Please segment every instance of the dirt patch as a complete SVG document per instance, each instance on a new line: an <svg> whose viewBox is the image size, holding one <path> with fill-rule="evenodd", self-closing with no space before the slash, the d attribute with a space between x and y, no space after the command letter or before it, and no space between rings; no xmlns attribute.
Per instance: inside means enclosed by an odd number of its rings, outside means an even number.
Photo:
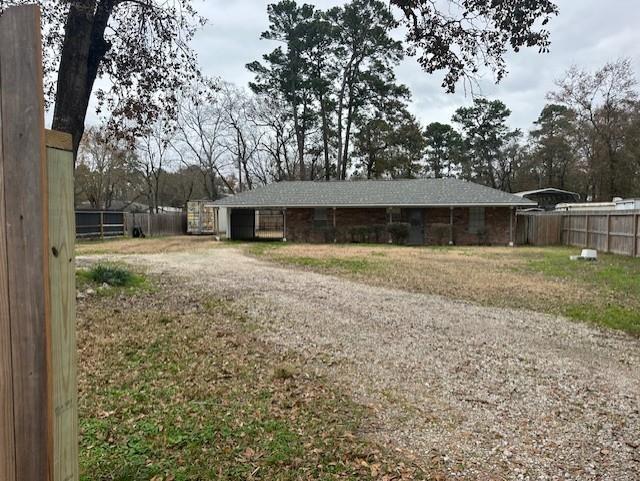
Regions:
<svg viewBox="0 0 640 481"><path fill-rule="evenodd" d="M185 284L231 300L257 326L256 335L286 352L295 351L317 370L345 388L357 402L369 405L380 423L370 432L373 439L409 450L438 469L441 475L461 479L496 479L527 480L558 479L636 481L640 476L640 410L640 341L615 331L602 330L557 317L521 310L490 308L440 297L373 286L307 271L276 267L249 257L234 249L216 249L195 254L181 253L141 256L123 256L118 259L142 266L159 275L178 276ZM460 275L472 276L461 266ZM444 270L450 257L441 259ZM492 262L491 256L477 262Z"/></svg>
<svg viewBox="0 0 640 481"><path fill-rule="evenodd" d="M106 240L86 241L80 241L76 247L76 251L77 255L93 255L113 253L118 254L148 254L178 252L188 252L205 250L218 247L224 245L209 236L179 236L175 237L159 237L139 239L126 238Z"/></svg>

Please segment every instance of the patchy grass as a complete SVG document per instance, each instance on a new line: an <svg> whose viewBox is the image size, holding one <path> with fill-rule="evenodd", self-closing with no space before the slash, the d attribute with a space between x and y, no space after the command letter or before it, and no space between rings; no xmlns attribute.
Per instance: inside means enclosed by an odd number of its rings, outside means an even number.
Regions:
<svg viewBox="0 0 640 481"><path fill-rule="evenodd" d="M307 257L300 257L292 256L287 258L287 262L293 265L319 269L323 270L347 273L355 274L364 273L370 273L377 268L377 264L363 257L346 258L334 257L321 258Z"/></svg>
<svg viewBox="0 0 640 481"><path fill-rule="evenodd" d="M141 238L118 238L99 240L82 240L77 243L76 248L76 255L82 255L119 254L151 254L173 252L190 252L215 248L226 244L223 242L216 241L212 236L176 236Z"/></svg>
<svg viewBox="0 0 640 481"><path fill-rule="evenodd" d="M106 284L112 287L134 287L141 284L144 279L122 266L114 264L98 264L81 273L89 280L97 284Z"/></svg>
<svg viewBox="0 0 640 481"><path fill-rule="evenodd" d="M102 295L114 296L124 292L132 293L142 289L149 290L150 286L146 278L143 274L132 271L123 264L109 263L95 265L87 269L78 269L76 272L76 285L79 291L91 289Z"/></svg>
<svg viewBox="0 0 640 481"><path fill-rule="evenodd" d="M372 285L391 287L471 301L493 306L521 308L562 315L640 335L640 260L617 255L602 255L597 263L570 261L569 256L576 253L576 248L527 248L452 247L424 248L378 245L319 245L285 244L274 248L251 245L248 249L249 253L278 263L351 278Z"/></svg>
<svg viewBox="0 0 640 481"><path fill-rule="evenodd" d="M629 257L601 253L597 262L583 262L571 261L568 256L575 253L572 249L550 249L528 259L527 270L542 273L546 276L562 282L578 282L585 286L593 295L579 303L573 303L568 299L562 313L574 319L583 320L640 335L640 260Z"/></svg>
<svg viewBox="0 0 640 481"><path fill-rule="evenodd" d="M421 469L396 453L367 441L360 433L367 429L368 410L352 402L335 387L308 370L304 360L292 354L281 354L252 335L247 321L229 300L208 297L190 287L180 288L178 283L165 277L153 280L153 290L120 291L115 304L112 298L96 296L80 300L78 307L79 333L79 373L82 480L149 480L160 481L266 479L282 480L333 479L414 479L424 477Z"/></svg>

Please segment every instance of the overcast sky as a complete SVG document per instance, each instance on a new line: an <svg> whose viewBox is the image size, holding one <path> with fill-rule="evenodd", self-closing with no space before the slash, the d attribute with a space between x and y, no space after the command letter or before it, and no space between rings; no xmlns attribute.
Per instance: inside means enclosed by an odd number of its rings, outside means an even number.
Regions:
<svg viewBox="0 0 640 481"><path fill-rule="evenodd" d="M481 94L491 98L500 98L512 111L511 124L527 131L544 105L546 93L553 88L554 79L560 78L570 65L575 64L590 69L596 69L607 61L622 57L631 57L636 73L640 71L640 0L557 0L561 14L549 25L552 35L551 53L541 55L531 49L508 55L509 76L496 86L493 82L491 74L487 73L481 83ZM198 35L194 44L205 74L246 86L251 77L244 66L274 48L274 43L259 39L261 31L266 30L268 22L266 11L267 1L253 0L204 0L200 10L211 22ZM441 76L428 74L422 71L414 58L407 58L397 69L398 79L410 87L413 97L410 109L423 124L434 121L449 122L454 109L472 102L462 93L446 94L440 86ZM322 9L343 3L336 0L306 0Z"/></svg>

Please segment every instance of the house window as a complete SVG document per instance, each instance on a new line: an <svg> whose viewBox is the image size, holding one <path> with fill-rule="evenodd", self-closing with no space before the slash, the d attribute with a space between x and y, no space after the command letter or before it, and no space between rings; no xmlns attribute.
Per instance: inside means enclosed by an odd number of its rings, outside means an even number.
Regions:
<svg viewBox="0 0 640 481"><path fill-rule="evenodd" d="M402 218L402 209L398 207L393 207L388 209L388 219L389 223L392 223L401 222Z"/></svg>
<svg viewBox="0 0 640 481"><path fill-rule="evenodd" d="M322 230L328 227L328 208L315 208L313 216L313 226L314 230Z"/></svg>
<svg viewBox="0 0 640 481"><path fill-rule="evenodd" d="M479 234L485 231L485 207L471 207L469 210L469 232L473 234Z"/></svg>

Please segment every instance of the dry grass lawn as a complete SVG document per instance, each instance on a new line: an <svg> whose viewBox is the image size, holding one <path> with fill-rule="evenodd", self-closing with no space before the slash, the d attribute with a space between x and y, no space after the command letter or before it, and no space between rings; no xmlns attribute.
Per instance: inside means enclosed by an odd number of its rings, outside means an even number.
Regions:
<svg viewBox="0 0 640 481"><path fill-rule="evenodd" d="M142 288L99 290L97 294L82 296L78 303L79 395L81 438L81 480L86 481L186 481L255 479L294 480L331 479L357 480L366 479L399 480L424 479L421 469L394 450L383 448L365 439L360 431L367 428L368 410L354 403L335 387L306 367L305 360L295 354L283 354L253 335L253 326L231 303L166 276L146 279Z"/></svg>
<svg viewBox="0 0 640 481"><path fill-rule="evenodd" d="M76 255L83 255L116 254L147 254L192 251L215 248L223 244L208 236L169 236L167 237L158 237L138 239L130 238L118 238L103 240L85 240L79 241L76 247Z"/></svg>
<svg viewBox="0 0 640 481"><path fill-rule="evenodd" d="M559 314L640 334L640 260L614 255L602 255L598 263L571 262L568 257L579 250L568 248L541 248L459 247L431 248L359 245L256 244L248 248L249 252L261 258L287 265L348 277L371 285L397 288L414 292L433 294L492 306L524 308L546 313Z"/></svg>
<svg viewBox="0 0 640 481"><path fill-rule="evenodd" d="M382 245L318 245L271 242L244 244L213 241L211 237L182 236L145 239L126 239L80 242L77 247L78 255L111 254L156 254L178 252L196 252L233 245L256 257L283 265L347 277L370 285L397 288L413 292L433 294L492 306L522 308L569 317L623 330L635 335L640 335L640 260L616 255L602 255L597 263L571 262L568 256L578 253L580 249L548 247L543 248L521 247L517 248L485 247L405 247Z"/></svg>

